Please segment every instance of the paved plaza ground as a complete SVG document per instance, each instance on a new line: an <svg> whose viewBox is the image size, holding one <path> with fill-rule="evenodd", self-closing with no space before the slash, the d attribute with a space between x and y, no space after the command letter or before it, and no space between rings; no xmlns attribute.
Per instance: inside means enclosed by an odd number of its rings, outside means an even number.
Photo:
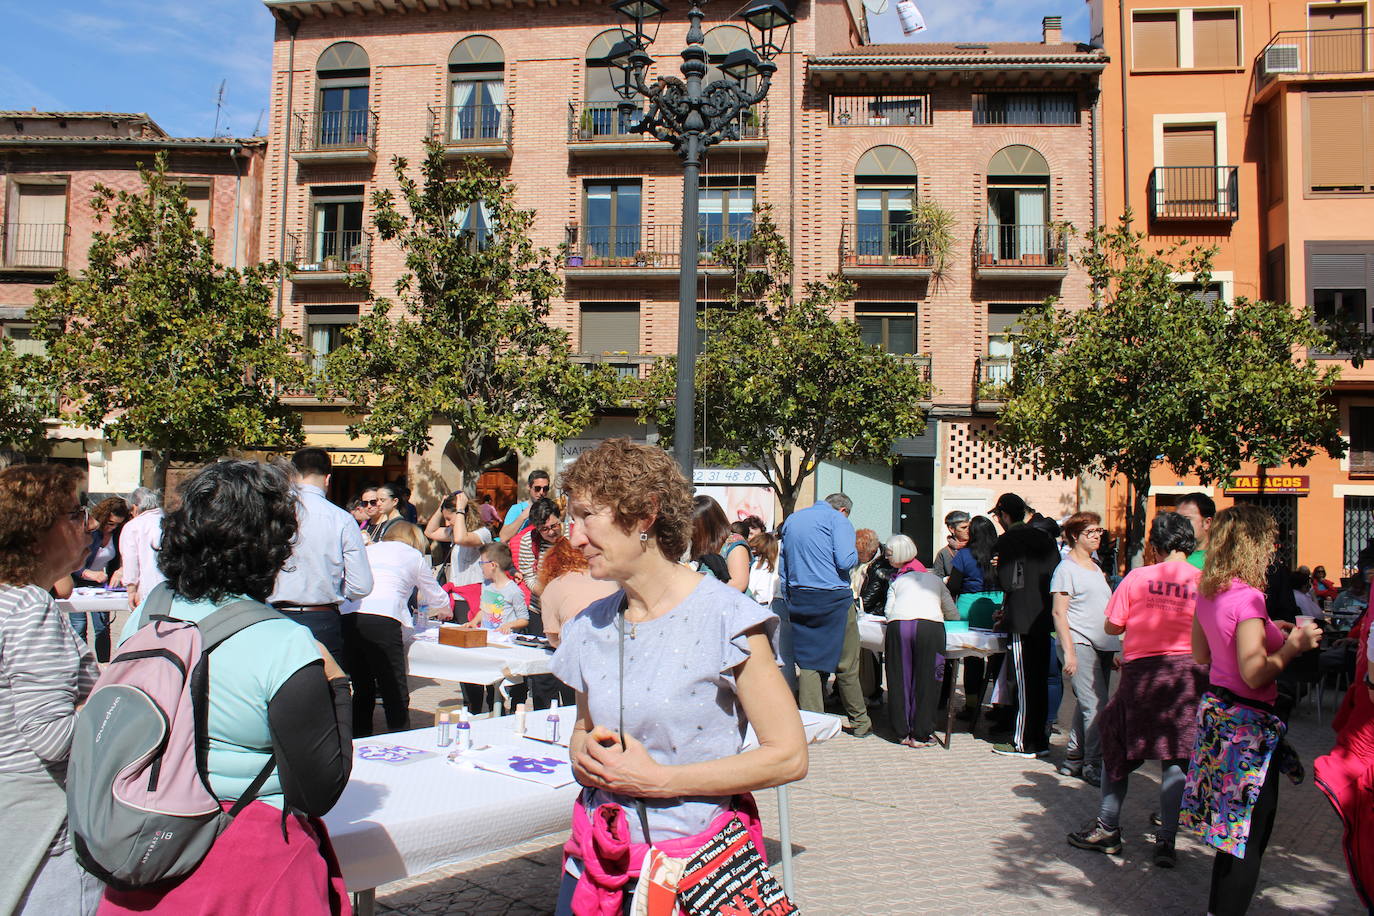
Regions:
<svg viewBox="0 0 1374 916"><path fill-rule="evenodd" d="M1169 872L1152 866L1149 814L1157 809L1158 766L1149 764L1134 776L1123 814L1125 850L1119 858L1069 848L1064 835L1095 815L1099 790L1055 772L1055 761L1029 761L993 755L987 742L956 730L951 749L911 750L883 739L880 734L862 740L843 735L812 750L809 776L790 790L798 903L805 916L882 916L904 914L1110 913L1139 915L1205 913L1212 853L1190 838L1179 837L1179 867ZM556 897L562 837L555 837L377 889L378 913L533 916L552 913ZM1282 785L1277 823L1251 913L1356 914L1361 912L1344 868L1338 819L1310 780L1300 786ZM1330 695L1322 725L1310 700L1300 704L1290 735L1307 765L1331 746ZM455 686L414 680L415 726L423 725L439 700L457 695ZM768 836L776 839L776 793L757 793ZM769 860L777 860L777 843L770 843ZM1056 755L1064 739L1056 734Z"/></svg>

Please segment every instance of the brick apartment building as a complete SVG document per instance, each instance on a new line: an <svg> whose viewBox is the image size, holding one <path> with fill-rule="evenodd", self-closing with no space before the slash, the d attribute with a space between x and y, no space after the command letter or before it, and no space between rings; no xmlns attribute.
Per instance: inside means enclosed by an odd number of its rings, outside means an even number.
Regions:
<svg viewBox="0 0 1374 916"><path fill-rule="evenodd" d="M51 284L60 270L82 271L96 225L90 207L95 185L102 184L120 191L139 188L138 165L151 166L157 152L169 154L169 173L183 180L198 226L213 237L215 258L226 265L246 265L259 260L261 186L266 146L265 139L172 138L146 114L99 112L0 111L0 332L21 350L39 346L25 317L37 290ZM53 430L52 458L89 469L88 489L92 494L126 493L140 484L143 476L142 452L135 444L105 442L100 431L61 426Z"/></svg>
<svg viewBox="0 0 1374 916"><path fill-rule="evenodd" d="M1048 19L1042 43L867 45L862 10L841 0L803 2L767 102L741 123L741 138L712 148L704 166L700 207L706 241L749 231L753 206L768 203L795 253L797 285L842 271L859 286L843 317L856 317L871 341L928 365L937 389L927 436L898 444L896 468L822 465L816 476L820 493L842 487L856 497L856 521L883 532L907 531L928 549L943 512L953 508L984 509L1001 489L1016 488L1049 513L1071 510L1080 500L1076 481L1035 478L1005 463L977 437L992 422L1018 311L1053 294L1078 307L1088 301L1083 277L1073 262L1064 224L1085 228L1100 220L1097 83L1107 61L1103 52L1062 41L1057 19ZM452 157L483 156L514 181L519 205L537 210L534 241L549 248L569 244L564 287L551 312L585 358L607 360L629 374L675 349L682 173L671 147L635 132L617 106L603 57L619 33L608 3L533 3L500 10L459 0L436 4L265 0L276 17L270 153L264 189L263 250L298 264L283 293L284 320L323 353L337 342L338 327L355 319L362 300L346 282L353 270L368 270L373 290L389 291L403 266L397 250L374 244L369 198L375 189L395 187L391 156L419 157L423 138L438 137ZM562 467L575 453L609 434L647 435L632 417L610 412L577 439L548 446L489 476L480 485L504 496L527 466ZM934 201L957 218L950 270L934 278L928 257L905 244L915 201ZM431 452L349 472L359 480L408 472L420 499L457 481L440 436ZM339 409L302 402L308 440L350 456L362 443L348 441ZM724 8L709 8L707 40L713 64L749 39ZM671 72L688 25L680 7L666 16L653 51L663 72ZM699 301L707 309L724 297L725 277L704 264Z"/></svg>
<svg viewBox="0 0 1374 916"><path fill-rule="evenodd" d="M1320 318L1339 314L1369 327L1374 296L1374 67L1367 2L1296 3L1238 2L1197 8L1120 0L1089 0L1094 45L1104 48L1119 69L1102 80L1102 115L1114 127L1102 137L1107 217L1116 217L1130 204L1137 226L1162 247L1182 239L1217 246L1215 288L1201 295L1260 297L1312 306ZM1259 502L1275 513L1282 530L1282 555L1289 564L1325 565L1331 575L1351 566L1374 533L1374 366L1356 369L1338 355L1313 354L1342 368L1333 393L1351 449L1347 459L1331 460L1323 453L1304 467L1244 468L1229 485L1206 488L1223 508L1235 501ZM1152 489L1152 509L1170 507L1180 494L1200 487L1159 468Z"/></svg>

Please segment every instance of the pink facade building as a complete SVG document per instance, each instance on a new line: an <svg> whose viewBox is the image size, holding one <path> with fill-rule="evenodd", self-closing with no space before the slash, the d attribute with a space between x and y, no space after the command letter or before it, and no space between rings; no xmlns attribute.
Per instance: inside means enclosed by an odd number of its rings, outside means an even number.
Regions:
<svg viewBox="0 0 1374 916"><path fill-rule="evenodd" d="M768 100L740 124L740 139L712 147L704 165L700 207L705 241L750 232L754 206L768 204L795 253L797 285L843 271L859 289L840 317L856 318L872 342L928 366L936 389L927 436L898 444L895 467L821 466L816 483L821 494L842 487L856 496L856 520L883 533L902 530L929 546L945 510L986 507L1001 489L1017 489L1049 515L1073 508L1081 497L1075 481L1038 478L1008 464L979 437L993 418L1019 311L1052 295L1078 307L1089 301L1072 234L1100 221L1096 86L1108 59L1099 51L1062 40L1057 19L1046 19L1043 42L868 45L861 7L836 0L802 3ZM399 251L376 242L369 199L375 190L395 187L391 157L420 158L425 138L440 139L452 158L482 156L510 177L519 205L537 211L533 240L552 249L568 245L564 287L552 319L569 331L578 352L636 374L653 358L675 352L682 182L679 161L669 146L633 131L633 114L619 110L604 57L620 33L609 3L535 3L505 8L454 0L435 3L266 0L276 19L270 143L263 194L263 255L295 261L296 270L283 289L283 319L323 354L364 305L349 276L365 270L374 291L387 295L403 268ZM532 465L558 467L588 443L612 434L646 435L633 418L610 411L578 440L550 444L485 482L500 492ZM456 484L439 436L431 453L352 471L359 481L408 472L420 497L441 478ZM935 203L955 218L947 269L935 277L932 256L912 238L912 214L924 202ZM360 446L344 434L346 419L338 407L302 402L309 438L342 454ZM713 65L749 40L730 9L712 7L706 37ZM683 8L666 15L653 50L661 72L672 72L687 27ZM703 263L699 301L705 309L724 298L726 278Z"/></svg>

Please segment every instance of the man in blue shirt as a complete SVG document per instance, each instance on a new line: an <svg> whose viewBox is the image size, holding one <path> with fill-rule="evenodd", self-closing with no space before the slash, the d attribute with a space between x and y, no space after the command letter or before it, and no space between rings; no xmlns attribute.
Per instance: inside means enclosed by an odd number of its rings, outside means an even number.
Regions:
<svg viewBox="0 0 1374 916"><path fill-rule="evenodd" d="M499 535L501 541L510 542L517 533L526 526L530 509L534 501L547 497L551 498L551 478L548 471L540 469L530 472L527 479L529 499L513 504L507 512Z"/></svg>
<svg viewBox="0 0 1374 916"><path fill-rule="evenodd" d="M782 574L792 628L796 665L801 669L798 679L799 707L824 713L821 672L835 672L837 690L856 737L866 737L872 730L859 677L859 638L849 571L858 563L855 530L848 517L853 502L840 492L788 517L781 530Z"/></svg>
<svg viewBox="0 0 1374 916"><path fill-rule="evenodd" d="M295 453L291 460L296 474L297 514L299 526L290 557L279 573L269 602L289 618L309 628L314 636L342 665L346 666L345 644L339 605L346 600L361 599L372 592L373 577L356 520L346 511L330 502L325 495L333 465L324 449L307 447Z"/></svg>

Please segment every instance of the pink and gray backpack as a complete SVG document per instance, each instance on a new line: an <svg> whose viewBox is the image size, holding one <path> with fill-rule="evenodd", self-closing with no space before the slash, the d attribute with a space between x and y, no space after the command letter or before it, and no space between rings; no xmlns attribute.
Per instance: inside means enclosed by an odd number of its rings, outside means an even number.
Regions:
<svg viewBox="0 0 1374 916"><path fill-rule="evenodd" d="M208 852L216 837L256 796L276 764L271 757L240 799L226 812L210 786L207 768L208 673L211 652L222 642L251 625L282 617L274 608L252 600L226 604L196 624L170 617L171 589L163 583L151 593L143 607L137 632L124 642L96 684L75 725L68 770L67 789L70 833L80 865L110 886L129 891L191 874Z"/></svg>

